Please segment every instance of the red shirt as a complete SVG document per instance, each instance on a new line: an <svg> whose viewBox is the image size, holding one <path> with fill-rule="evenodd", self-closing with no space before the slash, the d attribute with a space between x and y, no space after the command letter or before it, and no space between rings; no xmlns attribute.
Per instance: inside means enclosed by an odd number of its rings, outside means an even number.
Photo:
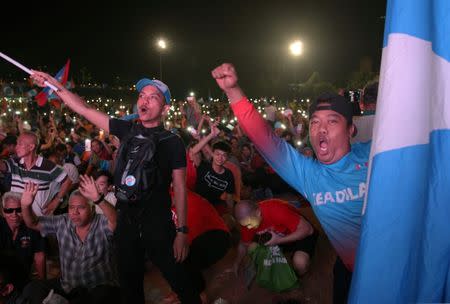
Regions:
<svg viewBox="0 0 450 304"><path fill-rule="evenodd" d="M186 155L186 160L187 164L186 169L186 185L188 189L194 191L195 189L196 182L197 178L197 170L194 164L194 163L190 157L189 152L187 152Z"/></svg>
<svg viewBox="0 0 450 304"><path fill-rule="evenodd" d="M250 229L246 227L241 226L241 240L245 243L249 243L253 241L255 234L269 228L281 234L287 235L292 233L297 230L298 225L301 219L300 215L296 208L285 201L277 199L269 199L259 203L259 208L261 212L262 220L259 227Z"/></svg>
<svg viewBox="0 0 450 304"><path fill-rule="evenodd" d="M221 230L229 232L229 230L225 223L216 210L208 201L199 195L194 192L187 190L187 225L189 229L188 236L189 243L202 234L208 231L213 230ZM172 207L172 215L175 225L178 226L176 213L174 207Z"/></svg>

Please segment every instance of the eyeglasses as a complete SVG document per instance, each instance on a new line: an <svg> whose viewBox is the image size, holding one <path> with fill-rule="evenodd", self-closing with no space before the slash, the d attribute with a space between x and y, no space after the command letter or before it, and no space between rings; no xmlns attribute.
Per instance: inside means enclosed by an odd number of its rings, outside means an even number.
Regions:
<svg viewBox="0 0 450 304"><path fill-rule="evenodd" d="M3 212L6 214L10 214L14 212L19 213L23 212L22 211L22 208L20 207L16 208L3 208Z"/></svg>

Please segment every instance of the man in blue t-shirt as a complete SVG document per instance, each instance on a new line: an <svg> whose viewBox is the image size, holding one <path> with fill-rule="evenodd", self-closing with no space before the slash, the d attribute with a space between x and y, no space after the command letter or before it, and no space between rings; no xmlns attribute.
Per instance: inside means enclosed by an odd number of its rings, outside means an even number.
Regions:
<svg viewBox="0 0 450 304"><path fill-rule="evenodd" d="M329 239L338 254L338 258L335 265L334 303L345 303L350 284L356 251L359 241L361 218L361 213L366 186L367 167L371 143L350 145L350 140L355 132L355 128L353 124L353 108L344 97L333 93L327 93L320 96L311 106L309 112L310 120L309 137L317 159L307 158L302 155L286 142L275 135L269 126L254 107L248 100L238 84L236 72L232 64L223 64L215 69L212 74L220 87L227 95L241 128L247 135L272 168L287 182L310 202L314 211Z"/></svg>

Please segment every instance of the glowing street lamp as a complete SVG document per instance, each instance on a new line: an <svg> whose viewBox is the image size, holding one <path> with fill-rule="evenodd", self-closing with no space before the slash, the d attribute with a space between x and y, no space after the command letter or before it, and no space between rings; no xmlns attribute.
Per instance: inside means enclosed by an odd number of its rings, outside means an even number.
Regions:
<svg viewBox="0 0 450 304"><path fill-rule="evenodd" d="M157 44L156 43L158 50L159 48L160 62L160 73L159 78L162 82L162 54L167 48L167 44L166 40L162 39L158 39Z"/></svg>
<svg viewBox="0 0 450 304"><path fill-rule="evenodd" d="M289 47L291 54L296 57L300 56L303 52L303 43L299 40L295 40L297 41L292 42Z"/></svg>
<svg viewBox="0 0 450 304"><path fill-rule="evenodd" d="M289 49L291 53L291 55L295 57L299 57L303 52L303 43L299 40L295 40L297 41L293 41L289 46ZM298 82L297 81L297 69L295 65L294 66L294 83Z"/></svg>

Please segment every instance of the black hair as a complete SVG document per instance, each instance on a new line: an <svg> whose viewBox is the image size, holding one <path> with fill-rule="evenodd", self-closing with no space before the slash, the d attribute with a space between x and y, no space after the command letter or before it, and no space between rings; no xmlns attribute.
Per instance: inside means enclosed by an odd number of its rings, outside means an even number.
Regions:
<svg viewBox="0 0 450 304"><path fill-rule="evenodd" d="M98 170L93 173L92 176L94 179L95 180L102 176L106 176L107 178L108 183L110 186L113 182L113 178L112 174L108 171L104 170Z"/></svg>
<svg viewBox="0 0 450 304"><path fill-rule="evenodd" d="M231 148L229 144L224 141L218 141L212 145L212 150L214 151L218 149L219 150L223 151L227 153L231 153Z"/></svg>

